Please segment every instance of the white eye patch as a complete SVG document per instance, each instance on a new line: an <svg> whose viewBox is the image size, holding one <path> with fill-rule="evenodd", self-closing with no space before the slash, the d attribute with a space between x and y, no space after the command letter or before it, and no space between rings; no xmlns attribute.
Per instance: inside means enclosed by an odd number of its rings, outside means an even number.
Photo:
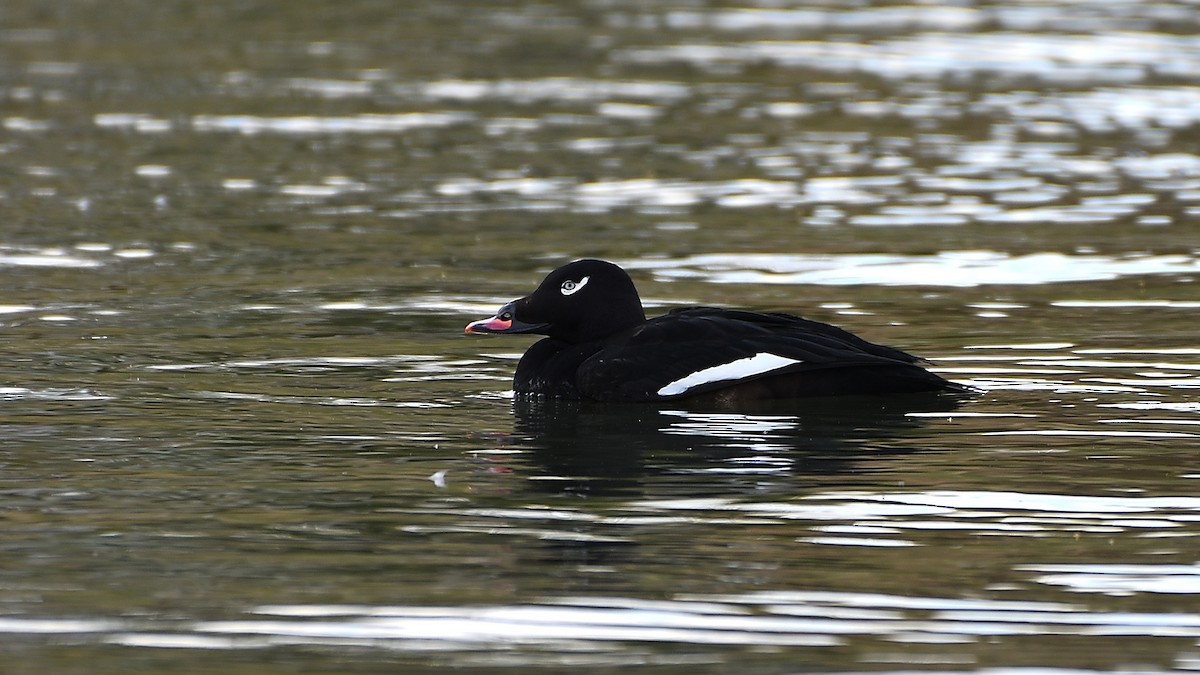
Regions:
<svg viewBox="0 0 1200 675"><path fill-rule="evenodd" d="M568 280L563 282L560 287L560 292L565 296L570 296L582 289L589 281L590 277L585 276L578 281Z"/></svg>

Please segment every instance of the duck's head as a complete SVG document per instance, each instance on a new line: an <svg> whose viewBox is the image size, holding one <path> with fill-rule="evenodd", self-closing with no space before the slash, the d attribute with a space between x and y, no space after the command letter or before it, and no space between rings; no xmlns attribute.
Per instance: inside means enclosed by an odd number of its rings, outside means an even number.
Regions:
<svg viewBox="0 0 1200 675"><path fill-rule="evenodd" d="M530 333L546 335L571 343L579 343L600 339L645 321L645 316L637 290L627 273L617 265L602 260L584 259L567 264L552 271L531 294L502 306L495 316L467 324L466 333Z"/></svg>

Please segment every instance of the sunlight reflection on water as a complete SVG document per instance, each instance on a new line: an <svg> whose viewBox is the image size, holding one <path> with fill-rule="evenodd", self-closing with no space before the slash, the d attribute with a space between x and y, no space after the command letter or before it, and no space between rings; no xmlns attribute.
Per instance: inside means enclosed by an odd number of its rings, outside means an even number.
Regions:
<svg viewBox="0 0 1200 675"><path fill-rule="evenodd" d="M610 662L610 650L628 650L631 643L662 642L701 645L737 645L827 647L842 645L855 635L872 635L899 643L939 645L943 658L985 636L1041 634L1047 632L1085 636L1143 636L1200 638L1200 615L1184 613L1126 612L1094 612L1063 603L884 595L867 593L766 591L735 595L688 594L668 601L613 597L551 597L538 604L462 607L412 606L286 605L256 607L251 613L271 618L201 622L172 631L128 630L136 625L88 625L83 630L107 630L111 643L166 648L253 649L286 644L317 644L439 651L456 651L503 646L562 653L564 660L597 664ZM61 622L60 632L71 633L71 622ZM1151 574L1147 566L1134 574Z"/></svg>
<svg viewBox="0 0 1200 675"><path fill-rule="evenodd" d="M647 259L622 261L624 267L649 270L664 280L697 278L717 283L850 285L857 284L945 286L967 287L991 284L1025 285L1113 279L1125 276L1180 273L1200 271L1200 259L1182 255L1153 256L1132 254L1112 256L1047 253L1016 255L987 251L944 251L934 255L839 255L775 254L753 253L731 254L704 254L675 259Z"/></svg>
<svg viewBox="0 0 1200 675"><path fill-rule="evenodd" d="M24 250L19 252L5 253L0 253L0 266L83 268L92 268L101 266L103 263L99 260L70 255L63 249L52 248L37 250Z"/></svg>
<svg viewBox="0 0 1200 675"><path fill-rule="evenodd" d="M921 546L920 541L902 536L927 531L962 530L976 536L1044 537L1061 532L1130 534L1135 537L1169 528L1188 528L1185 536L1194 537L1192 530L1200 520L1200 499L1185 497L1127 497L961 491L935 491L922 493L827 493L792 502L746 502L717 498L643 502L638 507L644 510L733 512L749 514L757 518L814 521L813 536L800 537L799 541L819 545L864 546ZM821 521L835 521L839 524L821 525Z"/></svg>
<svg viewBox="0 0 1200 675"><path fill-rule="evenodd" d="M869 43L806 41L802 42L778 41L717 45L691 44L624 50L616 58L633 63L680 61L708 67L723 63L751 63L765 61L791 66L803 66L845 72L863 71L887 78L962 76L978 71L1004 72L1008 75L1035 75L1051 82L1139 82L1151 74L1172 74L1200 63L1200 41L1191 36L1176 36L1154 33L1122 32L1094 35L1042 35L1000 32L927 34Z"/></svg>
<svg viewBox="0 0 1200 675"><path fill-rule="evenodd" d="M1029 565L1018 568L1024 571L1045 573L1035 579L1039 583L1066 587L1073 591L1101 593L1114 596L1129 596L1139 593L1200 594L1200 565L1072 564Z"/></svg>

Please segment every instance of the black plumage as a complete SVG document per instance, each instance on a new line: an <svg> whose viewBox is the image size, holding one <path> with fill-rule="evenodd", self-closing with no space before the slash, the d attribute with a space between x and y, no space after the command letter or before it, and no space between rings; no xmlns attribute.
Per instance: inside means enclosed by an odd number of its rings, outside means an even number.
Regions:
<svg viewBox="0 0 1200 675"><path fill-rule="evenodd" d="M552 271L532 294L503 306L496 316L469 324L469 333L535 333L548 336L530 347L518 364L512 385L518 394L570 399L637 402L689 399L735 406L738 402L841 395L886 394L967 390L923 368L920 359L896 348L871 343L841 328L793 315L702 307L684 308L647 320L634 284L622 268L601 260L579 260Z"/></svg>

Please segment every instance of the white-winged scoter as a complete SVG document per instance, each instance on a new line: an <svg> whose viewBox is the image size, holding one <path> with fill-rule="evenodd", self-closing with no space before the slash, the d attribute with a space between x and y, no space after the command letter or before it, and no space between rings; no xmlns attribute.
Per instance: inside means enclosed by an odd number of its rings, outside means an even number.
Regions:
<svg viewBox="0 0 1200 675"><path fill-rule="evenodd" d="M705 307L681 308L647 321L636 287L626 272L616 264L584 258L553 270L531 294L502 306L495 316L468 324L466 333L532 333L548 336L531 346L517 364L512 387L518 395L618 402L648 402L681 399L707 400L727 406L741 402L821 396L970 391L919 366L921 359L895 348L871 343L841 328L784 313L766 313Z"/></svg>

